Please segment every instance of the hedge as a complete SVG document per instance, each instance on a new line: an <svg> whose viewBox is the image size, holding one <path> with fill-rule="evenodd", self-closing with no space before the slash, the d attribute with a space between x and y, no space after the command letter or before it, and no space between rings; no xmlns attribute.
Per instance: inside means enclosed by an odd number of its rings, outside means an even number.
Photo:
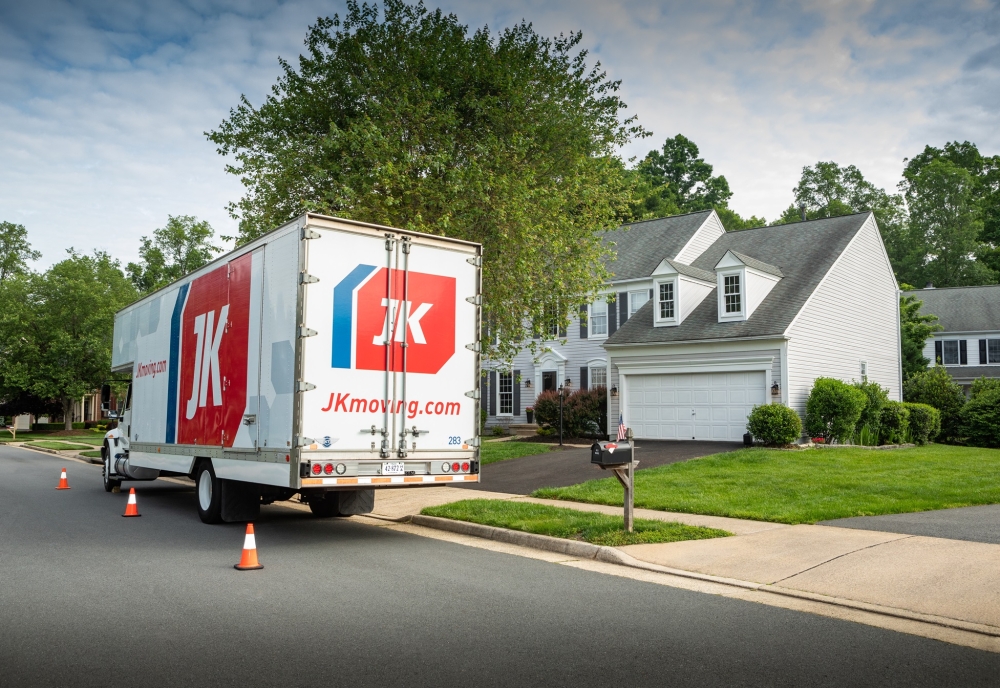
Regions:
<svg viewBox="0 0 1000 688"><path fill-rule="evenodd" d="M844 444L854 435L855 429L867 402L867 395L857 388L834 378L817 378L806 402L806 417L805 422L807 433L812 437L821 437L827 442L834 440Z"/></svg>
<svg viewBox="0 0 1000 688"><path fill-rule="evenodd" d="M935 408L927 404L904 402L904 405L909 412L909 424L911 440L915 443L921 445L933 440L938 436L941 428L941 413Z"/></svg>
<svg viewBox="0 0 1000 688"><path fill-rule="evenodd" d="M968 444L981 447L1000 448L1000 388L993 388L979 393L964 406L961 413L961 432Z"/></svg>
<svg viewBox="0 0 1000 688"><path fill-rule="evenodd" d="M790 444L801 436L802 424L798 415L792 408L779 404L765 404L754 407L748 417L747 430L757 441L769 446L778 446Z"/></svg>
<svg viewBox="0 0 1000 688"><path fill-rule="evenodd" d="M55 432L65 430L65 423L35 423L33 426L33 431L38 432ZM74 422L72 425L72 429L77 430L82 430L86 428L86 423L80 422Z"/></svg>
<svg viewBox="0 0 1000 688"><path fill-rule="evenodd" d="M877 436L880 432L881 416L883 408L889 401L888 390L875 382L866 380L859 382L854 382L853 386L865 394L867 402L855 427L856 434L860 435L862 429L866 427Z"/></svg>
<svg viewBox="0 0 1000 688"><path fill-rule="evenodd" d="M879 444L901 444L905 441L909 427L909 411L902 402L888 400L882 406L880 415Z"/></svg>
<svg viewBox="0 0 1000 688"><path fill-rule="evenodd" d="M955 440L962 434L960 430L962 408L966 402L965 395L961 387L953 381L950 375L943 366L938 365L930 368L926 371L914 374L903 384L904 400L908 402L928 404L941 412L941 425L940 438L945 441Z"/></svg>
<svg viewBox="0 0 1000 688"><path fill-rule="evenodd" d="M607 435L607 392L603 386L587 390L578 390L564 396L563 403L563 429L566 436L580 437L593 434L603 436ZM558 432L559 418L559 393L554 391L540 393L533 404L536 422L540 425L553 426Z"/></svg>

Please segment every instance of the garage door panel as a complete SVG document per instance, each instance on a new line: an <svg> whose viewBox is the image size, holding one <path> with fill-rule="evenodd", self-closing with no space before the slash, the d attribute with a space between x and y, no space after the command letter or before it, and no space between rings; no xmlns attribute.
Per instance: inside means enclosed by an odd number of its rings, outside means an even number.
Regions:
<svg viewBox="0 0 1000 688"><path fill-rule="evenodd" d="M739 441L745 431L746 419L755 404L766 403L765 375L763 371L721 373L642 375L628 376L627 393L628 419L638 437L653 439L695 439L726 441Z"/></svg>

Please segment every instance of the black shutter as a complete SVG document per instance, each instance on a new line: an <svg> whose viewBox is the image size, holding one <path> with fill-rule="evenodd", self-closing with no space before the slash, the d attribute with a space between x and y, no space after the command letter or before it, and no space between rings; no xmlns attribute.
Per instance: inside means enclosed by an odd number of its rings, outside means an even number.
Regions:
<svg viewBox="0 0 1000 688"><path fill-rule="evenodd" d="M513 415L518 417L521 413L520 392L521 387L520 382L521 370L514 370L512 380L513 404Z"/></svg>
<svg viewBox="0 0 1000 688"><path fill-rule="evenodd" d="M580 305L580 339L588 339L588 308L586 304Z"/></svg>
<svg viewBox="0 0 1000 688"><path fill-rule="evenodd" d="M943 349L941 341L934 341L935 349L935 364L943 364Z"/></svg>
<svg viewBox="0 0 1000 688"><path fill-rule="evenodd" d="M580 367L580 390L588 390L588 377L589 369L586 367Z"/></svg>
<svg viewBox="0 0 1000 688"><path fill-rule="evenodd" d="M649 294L649 298L651 301L654 297L654 290L651 288L650 287Z"/></svg>
<svg viewBox="0 0 1000 688"><path fill-rule="evenodd" d="M618 294L619 308L619 321L620 325L624 325L629 316L628 292L622 292Z"/></svg>
<svg viewBox="0 0 1000 688"><path fill-rule="evenodd" d="M614 303L608 303L607 313L608 323L608 334L609 336L615 333L617 329L617 311Z"/></svg>
<svg viewBox="0 0 1000 688"><path fill-rule="evenodd" d="M967 340L959 340L960 358L960 365L968 365L967 344Z"/></svg>
<svg viewBox="0 0 1000 688"><path fill-rule="evenodd" d="M495 370L489 372L489 415L496 416L497 396L497 374Z"/></svg>
<svg viewBox="0 0 1000 688"><path fill-rule="evenodd" d="M567 337L567 331L565 327L561 325L560 324L559 331L559 338L564 339Z"/></svg>
<svg viewBox="0 0 1000 688"><path fill-rule="evenodd" d="M979 365L987 365L987 339L979 339Z"/></svg>
<svg viewBox="0 0 1000 688"><path fill-rule="evenodd" d="M487 409L489 388L487 375L481 375L480 382L480 409Z"/></svg>

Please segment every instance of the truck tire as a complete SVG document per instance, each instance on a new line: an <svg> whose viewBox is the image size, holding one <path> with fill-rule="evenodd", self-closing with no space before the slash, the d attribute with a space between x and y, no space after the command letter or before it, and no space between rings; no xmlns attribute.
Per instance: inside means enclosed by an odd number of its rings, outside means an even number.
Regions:
<svg viewBox="0 0 1000 688"><path fill-rule="evenodd" d="M105 491L111 493L116 487L120 489L121 481L111 479L111 457L109 445L105 442L102 448L103 461L103 479Z"/></svg>
<svg viewBox="0 0 1000 688"><path fill-rule="evenodd" d="M216 477L210 460L205 460L197 467L195 479L198 510L199 516L203 523L210 524L221 523L222 493L220 482Z"/></svg>
<svg viewBox="0 0 1000 688"><path fill-rule="evenodd" d="M337 492L328 492L319 494L312 495L308 502L311 511L313 515L319 518L326 518L339 516L339 500Z"/></svg>

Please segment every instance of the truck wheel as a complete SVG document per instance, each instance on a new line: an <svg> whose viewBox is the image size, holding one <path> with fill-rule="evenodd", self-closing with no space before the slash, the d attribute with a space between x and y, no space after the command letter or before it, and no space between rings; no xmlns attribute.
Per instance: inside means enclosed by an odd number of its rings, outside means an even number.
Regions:
<svg viewBox="0 0 1000 688"><path fill-rule="evenodd" d="M337 494L332 492L325 493L314 495L309 499L308 503L313 515L320 518L326 518L339 516L339 499Z"/></svg>
<svg viewBox="0 0 1000 688"><path fill-rule="evenodd" d="M204 461L199 465L195 478L199 517L205 524L214 524L221 523L222 492L220 482L216 477L210 461Z"/></svg>
<svg viewBox="0 0 1000 688"><path fill-rule="evenodd" d="M110 449L107 443L105 443L102 452L104 460L103 475L104 488L106 492L112 492L116 486L120 488L121 482L120 480L113 480L110 476Z"/></svg>

